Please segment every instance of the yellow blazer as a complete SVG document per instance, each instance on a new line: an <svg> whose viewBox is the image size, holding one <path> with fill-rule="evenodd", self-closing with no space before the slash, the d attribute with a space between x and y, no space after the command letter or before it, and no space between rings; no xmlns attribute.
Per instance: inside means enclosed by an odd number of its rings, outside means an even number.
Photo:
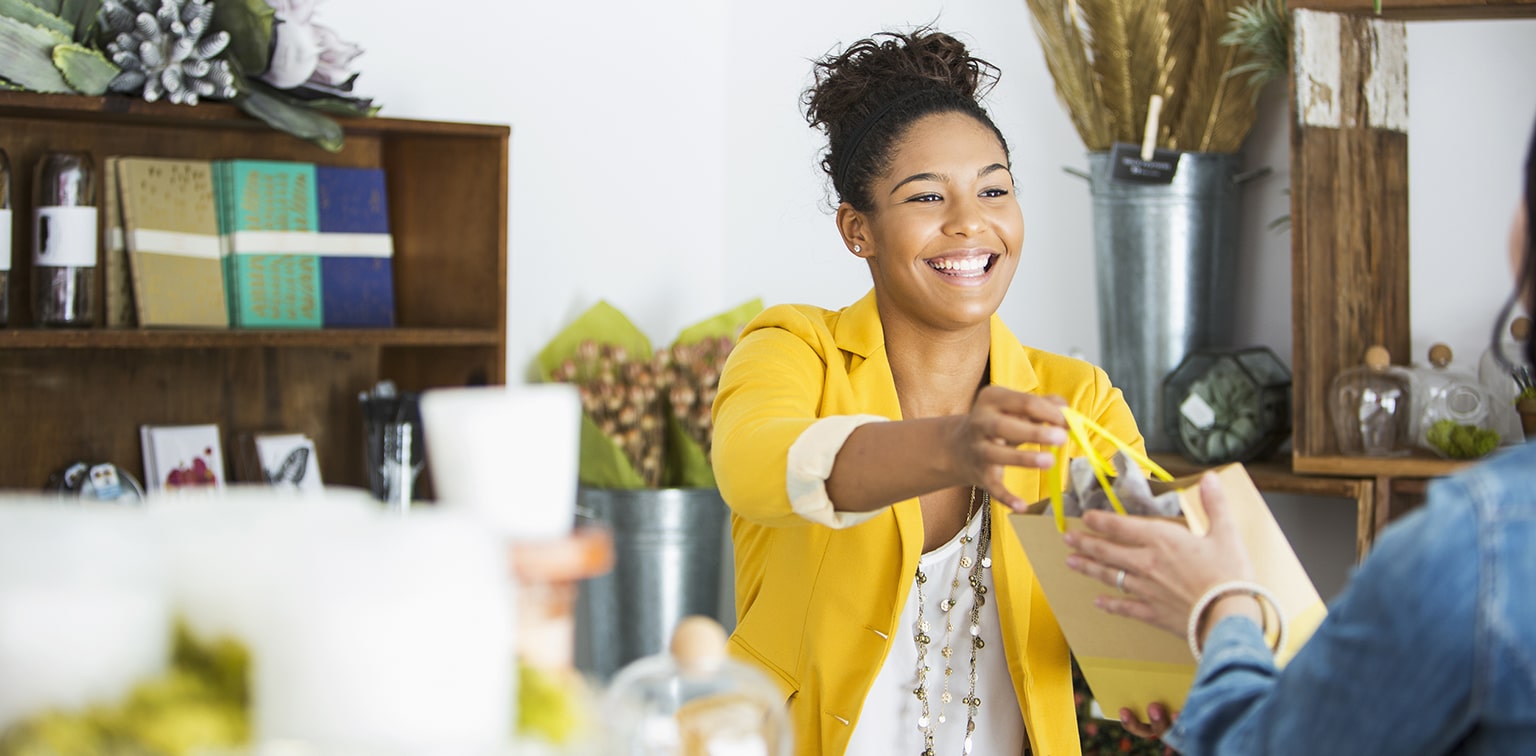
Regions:
<svg viewBox="0 0 1536 756"><path fill-rule="evenodd" d="M786 488L786 459L791 444L816 420L833 415L872 414L900 420L901 414L873 292L841 311L786 304L768 309L748 325L724 368L714 409L713 465L720 491L731 508L738 624L730 640L731 653L767 671L783 686L796 735L796 754L844 754L867 693L885 659L920 556L924 531L917 498L891 506L873 519L841 530L810 523L792 511ZM993 575L1008 667L1034 754L1080 754L1067 645L1002 506L994 504ZM991 321L990 382L1022 391L1056 394L1138 449L1143 443L1127 404L1102 370L1086 362L1023 347L995 314ZM1006 485L1028 502L1046 498L1043 473L1014 468L1005 474Z"/></svg>

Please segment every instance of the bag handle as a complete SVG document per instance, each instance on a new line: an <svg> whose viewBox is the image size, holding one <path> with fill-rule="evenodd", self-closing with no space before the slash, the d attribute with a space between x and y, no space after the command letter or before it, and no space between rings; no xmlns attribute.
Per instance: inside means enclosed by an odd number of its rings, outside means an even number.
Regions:
<svg viewBox="0 0 1536 756"><path fill-rule="evenodd" d="M1068 426L1068 442L1054 449L1055 463L1047 472L1047 486L1058 532L1066 532L1066 519L1062 504L1062 494L1068 463L1067 450L1074 442L1080 447L1093 468L1094 473L1116 512L1126 516L1126 510L1107 479L1116 474L1112 464L1089 443L1089 433L1094 434L1108 441L1130 457L1155 478L1165 482L1173 480L1173 476L1148 457L1075 409L1063 406L1062 411Z"/></svg>

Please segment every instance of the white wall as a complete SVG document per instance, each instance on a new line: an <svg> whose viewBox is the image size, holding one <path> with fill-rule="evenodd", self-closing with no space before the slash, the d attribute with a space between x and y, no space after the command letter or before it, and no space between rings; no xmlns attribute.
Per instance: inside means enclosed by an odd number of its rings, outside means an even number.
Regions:
<svg viewBox="0 0 1536 756"><path fill-rule="evenodd" d="M841 248L829 214L825 182L816 167L822 143L800 116L799 95L809 80L810 59L873 31L931 21L959 35L1004 72L989 107L1010 143L1026 225L1026 260L1001 311L1021 340L1048 349L1098 356L1088 187L1061 167L1085 165L1084 151L1055 95L1023 1L851 0L832 4L802 0L744 4L691 0L536 2L528 0L437 0L430 15L386 12L368 0L329 0L318 18L362 45L360 89L382 101L386 116L507 123L513 126L509 258L509 376L524 376L533 353L577 314L602 297L626 312L658 343L668 342L681 327L753 297L840 307L869 287L865 266ZM1463 364L1474 364L1507 279L1500 251L1516 191L1514 166L1536 107L1536 90L1518 84L1536 65L1536 23L1412 24L1409 32L1415 353L1431 340L1451 340ZM1275 85L1260 100L1260 119L1245 150L1248 165L1275 169L1245 192L1237 324L1239 344L1266 344L1290 362L1290 238L1265 226L1288 212L1289 138L1284 87ZM1337 500L1278 497L1273 505L1325 595L1341 583L1353 552L1354 510Z"/></svg>

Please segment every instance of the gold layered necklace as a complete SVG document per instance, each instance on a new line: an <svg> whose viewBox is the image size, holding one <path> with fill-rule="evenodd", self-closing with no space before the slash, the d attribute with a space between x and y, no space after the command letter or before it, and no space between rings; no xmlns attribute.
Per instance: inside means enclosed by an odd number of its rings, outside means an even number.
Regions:
<svg viewBox="0 0 1536 756"><path fill-rule="evenodd" d="M934 740L936 725L945 722L944 705L952 701L949 684L953 671L954 610L959 596L961 575L967 572L974 600L969 613L969 691L962 701L968 711L963 751L966 756L971 755L976 715L981 702L976 694L977 680L977 654L985 646L980 634L980 614L987 590L982 581L983 571L991 566L989 551L991 532L990 497L985 492L981 496L981 526L976 539L970 536L971 522L976 513L977 489L972 486L965 524L962 529L960 558L950 586L949 596L941 602L940 608L944 615L944 639L940 653L944 665L942 686L936 714L930 716L930 699L927 682L930 667L927 662L927 652L931 643L930 624L924 616L924 588L927 578L920 565L916 571L918 610L917 631L915 635L917 658L917 685L913 693L922 705L917 727L923 732L924 748L921 756L934 756ZM976 545L974 555L968 555L967 550L973 539Z"/></svg>

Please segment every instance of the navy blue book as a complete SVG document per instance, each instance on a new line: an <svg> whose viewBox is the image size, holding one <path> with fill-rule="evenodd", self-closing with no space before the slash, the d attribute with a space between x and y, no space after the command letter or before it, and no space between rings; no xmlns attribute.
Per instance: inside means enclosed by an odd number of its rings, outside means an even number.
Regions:
<svg viewBox="0 0 1536 756"><path fill-rule="evenodd" d="M316 166L322 317L322 326L328 328L365 327L392 327L395 322L392 260L393 248L389 222L385 175L383 169Z"/></svg>

